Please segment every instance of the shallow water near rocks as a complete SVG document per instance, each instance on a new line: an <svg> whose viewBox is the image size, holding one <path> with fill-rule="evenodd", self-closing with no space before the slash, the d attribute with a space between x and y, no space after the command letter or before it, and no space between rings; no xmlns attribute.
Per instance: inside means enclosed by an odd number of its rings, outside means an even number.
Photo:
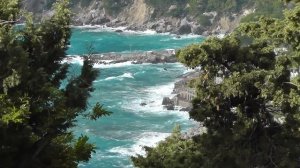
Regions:
<svg viewBox="0 0 300 168"><path fill-rule="evenodd" d="M188 113L177 111L170 111L164 110L161 104L164 96L171 96L174 84L178 77L187 71L185 67L179 63L174 63L170 64L142 64L138 65L128 64L124 64L114 65L100 69L100 75L94 82L95 91L89 101L90 108L99 101L108 110L114 113L110 116L94 121L90 121L79 117L74 133L78 136L82 134L90 136L90 142L94 143L97 147L96 153L94 153L91 160L87 163L80 163L79 167L92 168L107 168L132 167L130 156L138 154L145 154L142 147L146 145L153 146L159 141L169 136L175 124L181 124L183 131L193 126L194 122L189 119ZM188 36L178 39L172 35L166 35L152 34L152 35L132 33L118 33L103 31L95 29L73 29L70 48L67 54L74 55L86 54L89 50L85 47L92 44L93 52L99 53L114 52L142 51L168 49L173 48L179 48L195 42L200 42L204 39L198 36ZM79 61L70 67L70 73L77 73L81 62ZM141 106L140 103L145 103L145 106Z"/></svg>

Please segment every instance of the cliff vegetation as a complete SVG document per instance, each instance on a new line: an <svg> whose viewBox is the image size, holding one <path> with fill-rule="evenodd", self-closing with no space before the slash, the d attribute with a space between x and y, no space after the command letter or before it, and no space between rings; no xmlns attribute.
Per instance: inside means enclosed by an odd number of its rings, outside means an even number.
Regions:
<svg viewBox="0 0 300 168"><path fill-rule="evenodd" d="M88 24L97 25L105 25L113 27L124 26L128 27L128 29L141 30L151 29L160 32L170 32L178 34L188 34L190 33L206 35L232 32L235 27L240 23L241 19L244 21L257 20L259 16L266 15L278 18L283 17L282 10L284 7L282 0L268 0L264 1L258 0L226 0L224 1L214 0L132 0L71 0L71 8L74 13L72 20L73 25L80 25ZM50 14L51 14L51 6L54 2L54 0L23 0L24 7L29 10L34 12L38 20Z"/></svg>

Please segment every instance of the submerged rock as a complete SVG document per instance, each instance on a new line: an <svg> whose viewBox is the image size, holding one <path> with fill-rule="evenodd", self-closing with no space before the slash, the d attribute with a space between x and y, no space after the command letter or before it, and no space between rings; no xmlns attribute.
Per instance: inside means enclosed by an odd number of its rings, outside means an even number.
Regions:
<svg viewBox="0 0 300 168"><path fill-rule="evenodd" d="M148 105L144 102L140 104L140 106L144 106Z"/></svg>
<svg viewBox="0 0 300 168"><path fill-rule="evenodd" d="M163 105L165 109L170 110L174 110L175 108L174 101L172 100L168 97L164 97L163 100L162 105Z"/></svg>
<svg viewBox="0 0 300 168"><path fill-rule="evenodd" d="M118 29L119 30L117 30L114 32L120 33L124 32L123 31Z"/></svg>

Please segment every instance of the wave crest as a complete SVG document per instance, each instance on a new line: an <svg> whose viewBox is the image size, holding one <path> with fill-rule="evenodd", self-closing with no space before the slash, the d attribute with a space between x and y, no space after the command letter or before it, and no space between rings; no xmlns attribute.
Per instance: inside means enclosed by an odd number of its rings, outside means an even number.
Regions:
<svg viewBox="0 0 300 168"><path fill-rule="evenodd" d="M124 80L125 78L134 79L134 77L132 73L124 73L124 74L119 76L107 77L108 78L104 79L105 81L117 79L115 80Z"/></svg>
<svg viewBox="0 0 300 168"><path fill-rule="evenodd" d="M170 133L152 132L146 132L144 133L143 133L135 139L135 141L136 143L130 146L122 146L113 148L109 150L109 152L116 153L117 153L123 156L132 156L141 155L145 156L146 154L145 149L144 151L144 146L150 147L154 147L155 146L161 141L165 139L169 136L170 136Z"/></svg>

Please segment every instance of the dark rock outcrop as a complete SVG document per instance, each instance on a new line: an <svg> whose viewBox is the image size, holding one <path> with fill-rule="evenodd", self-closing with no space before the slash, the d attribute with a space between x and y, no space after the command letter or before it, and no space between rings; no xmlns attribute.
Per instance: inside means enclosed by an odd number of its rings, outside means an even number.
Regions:
<svg viewBox="0 0 300 168"><path fill-rule="evenodd" d="M176 56L174 55L175 51L176 50L163 50L161 51L150 51L142 52L122 53L117 53L111 52L113 53L107 53L90 55L89 58L94 62L92 63L101 64L114 64L127 62L131 62L131 64L137 64L150 63L154 64L163 63L173 63L177 62ZM68 59L72 59L72 57L78 57L76 56L69 56L67 61L71 61ZM80 57L84 57L86 56L82 56Z"/></svg>
<svg viewBox="0 0 300 168"><path fill-rule="evenodd" d="M162 105L165 105L174 104L172 100L168 97L164 97L162 103Z"/></svg>
<svg viewBox="0 0 300 168"><path fill-rule="evenodd" d="M166 108L168 110L175 110L175 106L170 104L171 105L167 105L163 107Z"/></svg>
<svg viewBox="0 0 300 168"><path fill-rule="evenodd" d="M144 102L140 104L140 106L144 106L148 105Z"/></svg>
<svg viewBox="0 0 300 168"><path fill-rule="evenodd" d="M199 34L203 35L203 34L206 29L200 25L193 25L191 31L193 34Z"/></svg>
<svg viewBox="0 0 300 168"><path fill-rule="evenodd" d="M187 112L192 110L192 107L184 107L186 108L181 108L180 111L187 111Z"/></svg>
<svg viewBox="0 0 300 168"><path fill-rule="evenodd" d="M174 102L168 97L164 97L162 102L162 106L163 105L165 109L170 110L174 110L175 108Z"/></svg>
<svg viewBox="0 0 300 168"><path fill-rule="evenodd" d="M117 30L114 32L121 33L123 32L123 30L118 30L120 29Z"/></svg>
<svg viewBox="0 0 300 168"><path fill-rule="evenodd" d="M177 34L188 34L192 33L192 27L189 22L188 22L186 18L185 17L182 21L181 19L181 22L177 32L179 33Z"/></svg>

